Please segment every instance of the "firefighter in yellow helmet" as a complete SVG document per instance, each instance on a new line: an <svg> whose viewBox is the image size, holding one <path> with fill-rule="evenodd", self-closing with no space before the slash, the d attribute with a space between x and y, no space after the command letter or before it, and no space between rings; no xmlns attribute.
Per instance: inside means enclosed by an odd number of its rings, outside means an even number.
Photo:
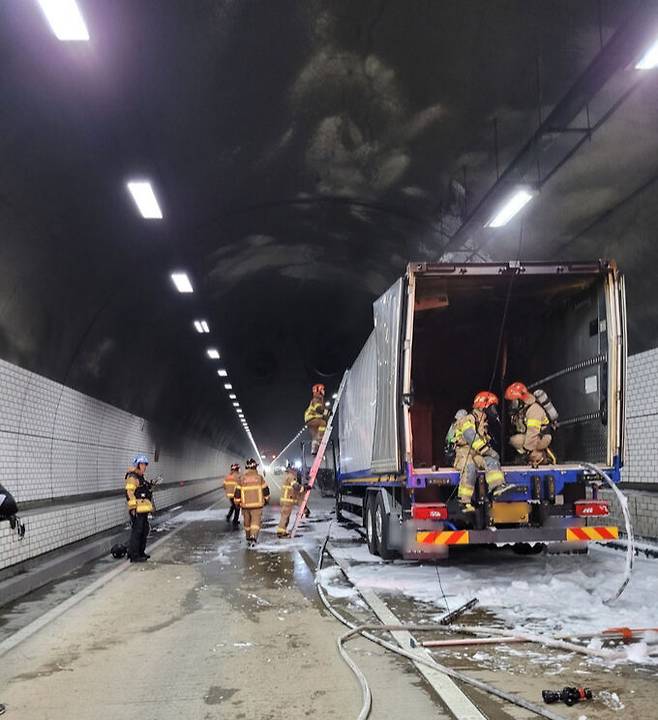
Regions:
<svg viewBox="0 0 658 720"><path fill-rule="evenodd" d="M297 473L290 463L288 463L281 488L281 495L280 499L281 513L277 529L277 536L280 538L288 537L289 533L287 529L290 517L294 507L299 504L303 496L303 487L299 481Z"/></svg>
<svg viewBox="0 0 658 720"><path fill-rule="evenodd" d="M456 413L453 432L455 447L454 467L460 472L460 481L458 489L458 499L464 512L475 512L472 501L478 470L484 471L489 492L495 497L509 489L500 466L500 457L491 444L492 439L489 432L489 422L496 422L498 417L497 410L498 398L495 394L487 391L481 391L475 397L471 414L462 409Z"/></svg>
<svg viewBox="0 0 658 720"><path fill-rule="evenodd" d="M304 419L311 435L311 454L316 455L326 429L329 411L325 404L325 387L321 384L315 384L312 388L312 398L308 407L305 412Z"/></svg>
<svg viewBox="0 0 658 720"><path fill-rule="evenodd" d="M240 468L239 464L235 463L230 466L230 473L224 479L223 486L226 496L229 501L230 505L228 513L226 517L227 522L232 522L233 528L237 528L239 524L240 509L234 500L235 489L239 483L240 477Z"/></svg>
<svg viewBox="0 0 658 720"><path fill-rule="evenodd" d="M127 553L131 563L145 562L150 556L145 551L148 536L150 528L147 516L154 511L152 495L152 485L145 479L145 473L149 463L148 459L144 454L139 454L133 459L132 464L125 477L125 491L131 522L131 532Z"/></svg>
<svg viewBox="0 0 658 720"><path fill-rule="evenodd" d="M252 547L256 544L262 523L263 506L269 502L270 491L263 477L257 471L258 462L252 458L245 463L245 471L235 489L234 500L242 509L244 527L248 546Z"/></svg>
<svg viewBox="0 0 658 720"><path fill-rule="evenodd" d="M553 464L557 462L556 457L549 447L552 441L551 422L544 407L522 382L514 382L506 388L505 397L511 404L511 411L512 427L515 432L510 438L510 444L533 468L543 464Z"/></svg>

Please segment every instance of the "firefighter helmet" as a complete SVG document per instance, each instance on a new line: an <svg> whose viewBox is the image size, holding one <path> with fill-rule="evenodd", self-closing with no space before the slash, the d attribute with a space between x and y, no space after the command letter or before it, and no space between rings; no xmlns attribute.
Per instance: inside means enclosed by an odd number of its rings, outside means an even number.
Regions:
<svg viewBox="0 0 658 720"><path fill-rule="evenodd" d="M526 400L534 397L523 383L517 381L508 386L505 392L505 399L509 401L516 400Z"/></svg>
<svg viewBox="0 0 658 720"><path fill-rule="evenodd" d="M252 458L251 458L246 461L245 466L246 469L255 469L259 466L256 460Z"/></svg>
<svg viewBox="0 0 658 720"><path fill-rule="evenodd" d="M325 386L322 384L315 384L312 388L312 394L315 395L320 395L324 396L325 394Z"/></svg>
<svg viewBox="0 0 658 720"><path fill-rule="evenodd" d="M143 454L137 454L133 459L132 463L134 467L136 467L140 464L144 464L148 465L149 461L147 456Z"/></svg>
<svg viewBox="0 0 658 720"><path fill-rule="evenodd" d="M127 548L125 544L116 543L111 548L111 552L112 556L116 559L121 559L127 555Z"/></svg>
<svg viewBox="0 0 658 720"><path fill-rule="evenodd" d="M485 409L491 406L499 404L499 400L496 394L488 391L480 391L475 397L473 403L473 408L478 409Z"/></svg>
<svg viewBox="0 0 658 720"><path fill-rule="evenodd" d="M230 467L231 472L239 472L240 468L240 465L236 463L232 463Z"/></svg>

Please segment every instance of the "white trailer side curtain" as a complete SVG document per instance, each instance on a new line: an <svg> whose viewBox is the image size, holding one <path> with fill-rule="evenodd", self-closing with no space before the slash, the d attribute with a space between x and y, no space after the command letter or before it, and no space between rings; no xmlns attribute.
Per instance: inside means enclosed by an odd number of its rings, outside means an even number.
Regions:
<svg viewBox="0 0 658 720"><path fill-rule="evenodd" d="M374 320L377 351L377 401L372 456L372 469L376 472L397 472L400 468L399 432L398 423L399 370L401 331L404 285L403 279L399 279L391 288L374 303Z"/></svg>
<svg viewBox="0 0 658 720"><path fill-rule="evenodd" d="M350 370L339 406L339 430L341 461L341 474L370 470L375 422L376 383L377 373L377 349L374 330Z"/></svg>

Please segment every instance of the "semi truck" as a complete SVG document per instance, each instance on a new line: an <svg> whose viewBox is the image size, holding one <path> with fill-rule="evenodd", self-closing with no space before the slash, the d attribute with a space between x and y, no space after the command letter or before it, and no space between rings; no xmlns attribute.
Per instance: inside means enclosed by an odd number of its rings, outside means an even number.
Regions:
<svg viewBox="0 0 658 720"><path fill-rule="evenodd" d="M586 550L589 541L609 541L618 538L618 529L606 523L609 505L602 497L599 474L582 463L592 464L618 484L623 462L626 338L624 278L613 261L588 262L410 263L406 271L373 305L374 328L348 372L338 409L339 442L336 502L338 518L354 520L364 527L370 552L383 558L445 558L453 545L511 545L518 553L534 553L549 545L552 550ZM473 501L476 512L463 513L457 497L460 475L446 458L445 437L458 409L470 410L476 392L489 389L500 397L501 427L495 439L506 483L515 487L497 498L491 498L482 472L478 477ZM523 381L531 391L544 391L560 414L551 447L557 463L532 467L509 445L510 423L503 390L513 381Z"/></svg>

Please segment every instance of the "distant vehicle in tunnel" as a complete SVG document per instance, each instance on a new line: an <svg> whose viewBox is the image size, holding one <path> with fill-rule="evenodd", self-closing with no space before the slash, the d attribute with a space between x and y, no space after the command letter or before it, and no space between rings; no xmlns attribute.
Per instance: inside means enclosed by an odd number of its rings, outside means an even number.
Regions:
<svg viewBox="0 0 658 720"><path fill-rule="evenodd" d="M599 477L580 463L591 462L619 483L623 458L626 340L624 279L613 262L587 263L503 263L469 264L412 263L404 276L374 303L374 329L349 372L339 411L340 455L336 497L338 516L350 516L365 526L371 553L385 557L447 557L449 545L512 544L518 551L535 552L549 542L557 549L584 549L588 540L612 540L618 536L617 527L587 524L590 517L600 522L609 512L607 502L598 498ZM483 473L479 473L474 496L475 513L462 514L457 499L459 474L445 457L444 439L457 407L464 407L477 389L488 387L503 398L507 385L522 376L531 391L542 388L561 411L552 444L558 463L538 466L518 464L517 453L509 444L510 427L501 423L499 444L505 482L516 487L498 498L490 498Z"/></svg>

